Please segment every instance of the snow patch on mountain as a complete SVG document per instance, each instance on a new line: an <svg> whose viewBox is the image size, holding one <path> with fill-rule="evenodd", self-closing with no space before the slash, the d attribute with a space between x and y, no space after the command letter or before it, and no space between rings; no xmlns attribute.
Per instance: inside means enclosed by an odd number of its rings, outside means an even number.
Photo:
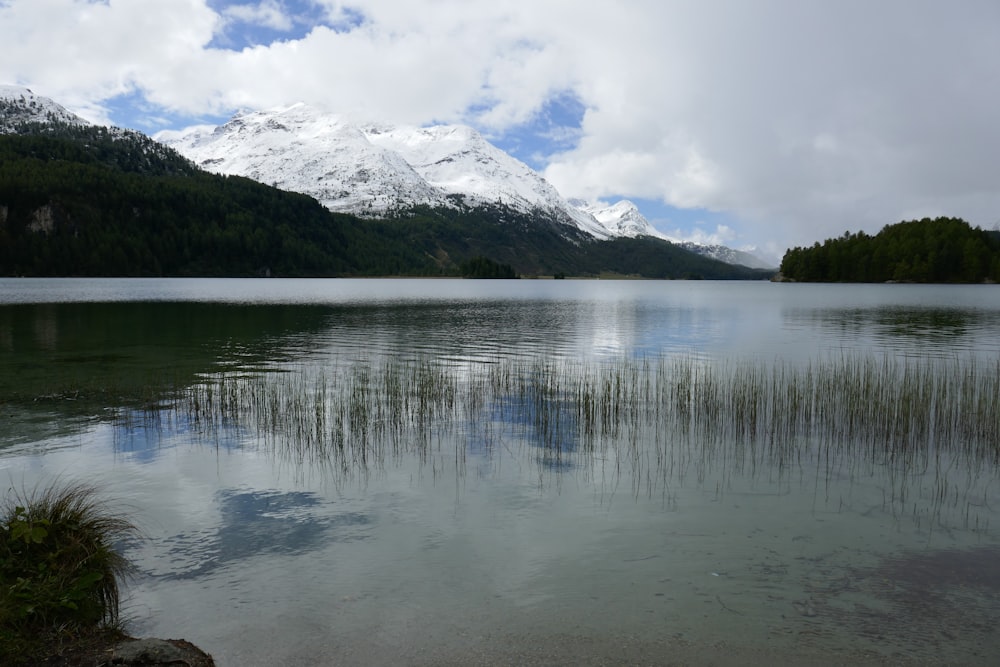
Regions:
<svg viewBox="0 0 1000 667"><path fill-rule="evenodd" d="M577 227L597 238L606 239L613 235L592 216L567 202L553 186L527 165L491 144L473 128L457 125L442 125L422 128L368 126L363 129L369 141L397 153L431 185L450 195L462 197L467 205L501 204L526 213L540 212Z"/></svg>
<svg viewBox="0 0 1000 667"><path fill-rule="evenodd" d="M580 200L570 200L571 204L594 217L605 228L614 236L633 238L643 236L650 236L677 243L676 239L670 237L655 229L630 200L623 200L611 205L601 202L588 202Z"/></svg>
<svg viewBox="0 0 1000 667"><path fill-rule="evenodd" d="M172 147L206 170L229 175L240 175L283 189L307 194L314 197L330 210L368 215L378 215L405 205L447 205L445 195L431 186L397 154L375 145L355 126L339 116L318 114L304 104L297 104L289 107L239 114L220 127L201 126L178 132L166 131L155 135L156 139Z"/></svg>
<svg viewBox="0 0 1000 667"><path fill-rule="evenodd" d="M18 86L0 84L0 133L11 133L20 125L27 123L43 123L60 122L78 125L91 125L88 121L72 113L49 98L37 95L27 88Z"/></svg>

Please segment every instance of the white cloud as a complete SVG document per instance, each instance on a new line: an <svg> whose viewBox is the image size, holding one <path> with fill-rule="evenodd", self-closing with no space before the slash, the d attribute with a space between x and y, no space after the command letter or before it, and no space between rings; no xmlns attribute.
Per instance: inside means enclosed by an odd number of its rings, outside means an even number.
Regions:
<svg viewBox="0 0 1000 667"><path fill-rule="evenodd" d="M219 16L207 8L203 0L116 0L105 3L80 0L14 0L0 7L0 39L5 54L0 61L0 79L30 85L37 93L50 96L68 106L85 109L137 87L154 88L159 82L187 71L194 79L198 63L219 22Z"/></svg>
<svg viewBox="0 0 1000 667"><path fill-rule="evenodd" d="M685 236L682 236L683 240L688 240L696 243L725 245L730 243L736 238L736 234L733 229L725 225L717 225L713 231L707 232L700 228L695 228ZM683 230L677 230L678 234L683 234Z"/></svg>
<svg viewBox="0 0 1000 667"><path fill-rule="evenodd" d="M0 3L0 81L25 84L72 107L99 117L101 103L123 92L138 91L163 110L197 115L305 101L342 112L411 123L464 120L495 136L539 113L553 96L571 94L587 109L575 145L549 157L547 175L567 196L653 198L675 206L727 212L739 239L761 245L803 244L859 228L873 231L905 217L947 213L990 227L1000 216L1000 128L995 120L1000 97L1000 5L993 0L963 0L960 7L930 0L893 0L816 3L791 0L630 0L582 5L564 0L500 3L475 0L295 0L208 4L207 0L10 0ZM297 38L232 50L217 48L218 38L236 19L285 32L316 10L326 19Z"/></svg>
<svg viewBox="0 0 1000 667"><path fill-rule="evenodd" d="M274 30L287 32L293 29L294 22L292 17L284 6L275 0L265 0L256 4L244 4L232 5L223 9L222 14L227 19L266 27Z"/></svg>

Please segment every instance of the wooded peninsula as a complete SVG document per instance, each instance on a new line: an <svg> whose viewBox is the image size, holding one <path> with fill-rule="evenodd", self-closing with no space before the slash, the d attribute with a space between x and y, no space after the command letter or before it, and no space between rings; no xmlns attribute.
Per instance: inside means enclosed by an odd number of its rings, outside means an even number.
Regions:
<svg viewBox="0 0 1000 667"><path fill-rule="evenodd" d="M1000 232L983 230L957 218L941 217L902 222L884 227L878 234L871 236L863 232L851 233L805 248L799 247L787 251L781 263L780 274L782 280L802 282L903 282L926 283L967 283L1000 282Z"/></svg>

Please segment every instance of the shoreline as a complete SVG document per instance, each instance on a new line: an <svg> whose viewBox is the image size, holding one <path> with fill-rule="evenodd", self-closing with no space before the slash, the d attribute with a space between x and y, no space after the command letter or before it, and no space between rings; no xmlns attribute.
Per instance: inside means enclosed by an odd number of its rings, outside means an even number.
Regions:
<svg viewBox="0 0 1000 667"><path fill-rule="evenodd" d="M184 639L137 638L126 635L85 640L73 645L65 646L45 658L40 664L45 667L104 667L112 665L122 665L128 667L165 667L169 665L184 665L188 667L215 667L216 663L210 654Z"/></svg>

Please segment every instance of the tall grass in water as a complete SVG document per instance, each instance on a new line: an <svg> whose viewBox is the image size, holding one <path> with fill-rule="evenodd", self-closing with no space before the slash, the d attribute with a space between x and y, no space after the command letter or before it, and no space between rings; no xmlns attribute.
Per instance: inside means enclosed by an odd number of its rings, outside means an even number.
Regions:
<svg viewBox="0 0 1000 667"><path fill-rule="evenodd" d="M0 663L11 664L27 661L61 643L72 642L104 630L117 630L119 623L121 581L133 571L130 562L114 548L117 541L135 534L136 528L126 517L113 511L99 499L96 489L85 484L55 484L28 492L8 492L0 509Z"/></svg>
<svg viewBox="0 0 1000 667"><path fill-rule="evenodd" d="M721 469L737 475L777 474L809 465L826 479L871 472L876 467L908 471L939 470L960 464L971 472L996 469L1000 453L1000 362L904 359L856 355L795 364L754 360L706 362L693 357L622 359L606 362L497 360L465 364L389 359L263 375L220 375L183 393L179 408L191 422L210 430L235 424L250 431L280 455L302 463L333 464L344 473L381 466L394 457L447 452L461 462L470 447L492 452L494 443L504 442L504 451L528 453L555 470L598 462L645 484L690 474L702 480ZM907 492L903 479L891 493L902 505ZM940 495L958 493L939 475Z"/></svg>

